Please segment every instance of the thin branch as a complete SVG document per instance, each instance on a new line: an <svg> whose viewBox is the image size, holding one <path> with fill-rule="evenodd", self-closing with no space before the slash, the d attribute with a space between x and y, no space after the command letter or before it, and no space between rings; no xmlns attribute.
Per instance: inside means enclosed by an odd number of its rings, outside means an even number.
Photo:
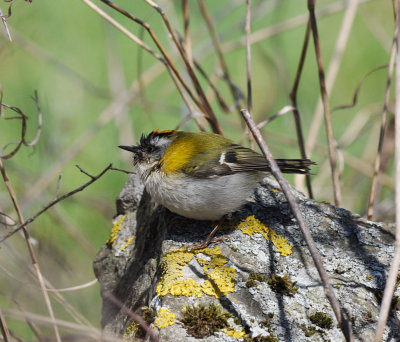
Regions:
<svg viewBox="0 0 400 342"><path fill-rule="evenodd" d="M286 114L290 111L296 110L295 109L294 107L290 105L286 105L280 110L276 113L272 115L265 120L257 124L257 128L260 129L267 125L274 120L279 117Z"/></svg>
<svg viewBox="0 0 400 342"><path fill-rule="evenodd" d="M400 24L400 0L395 2L397 3L396 22L396 31L395 38L397 45L396 66L397 64L396 73L396 89L395 112L395 170L396 184L395 195L396 217L396 238L394 254L389 273L387 278L378 321L375 338L375 342L382 341L382 338L390 308L399 268L400 264L400 40L398 35Z"/></svg>
<svg viewBox="0 0 400 342"><path fill-rule="evenodd" d="M0 328L2 333L3 339L6 342L11 342L11 338L9 330L3 314L0 308Z"/></svg>
<svg viewBox="0 0 400 342"><path fill-rule="evenodd" d="M135 172L133 171L131 171L115 167L112 167L109 169L122 172L128 174L135 174Z"/></svg>
<svg viewBox="0 0 400 342"><path fill-rule="evenodd" d="M388 65L382 65L377 67L376 67L371 70L364 75L358 83L353 95L352 103L344 105L340 105L335 107L331 110L332 113L337 110L348 109L354 107L357 103L359 93L364 82L369 76L375 72L383 69L388 68Z"/></svg>
<svg viewBox="0 0 400 342"><path fill-rule="evenodd" d="M5 159L9 159L13 157L18 151L22 145L28 146L32 146L36 145L40 138L42 127L42 114L38 97L37 90L32 98L36 105L38 112L38 126L35 138L31 142L27 142L26 137L28 116L18 107L10 106L5 104L0 101L0 106L7 108L17 113L19 116L4 118L7 120L11 120L18 119L22 121L21 130L21 138L19 141L6 144L0 151L0 158ZM15 144L17 145L9 154L5 155L4 154L5 149L10 145L14 145Z"/></svg>
<svg viewBox="0 0 400 342"><path fill-rule="evenodd" d="M345 10L340 30L336 42L333 54L326 75L326 88L328 93L330 93L335 82L345 49L351 30L351 26L353 25L357 7L363 1L350 0L342 4ZM324 113L323 102L318 101L311 123L306 143L306 149L308 156L311 156L312 150L314 149L323 119ZM318 11L316 14L318 18Z"/></svg>
<svg viewBox="0 0 400 342"><path fill-rule="evenodd" d="M194 82L197 91L201 98L201 102L196 98L176 68L152 30L149 24L140 19L108 0L101 0L101 1L120 13L137 23L146 29L159 50L163 56L162 60L160 59L167 68L171 75L173 74L179 81L193 101L195 102L199 109L205 113L207 119L215 132L222 133L222 130L217 121L206 99L202 95L202 90L187 59L183 49L181 45L178 41L176 35L170 26L160 6L154 5L157 10L162 16L170 32L187 67L189 74ZM90 2L90 7L99 13L103 12L102 16L107 20L109 16L102 11L89 0L81 0L89 5ZM172 77L174 81L175 82L174 76Z"/></svg>
<svg viewBox="0 0 400 342"><path fill-rule="evenodd" d="M129 31L114 19L89 0L82 0L83 2L107 21L122 32L133 41L152 55L157 59L160 61L165 64L165 60L157 53L141 40ZM111 2L106 0L102 0L103 2L112 7L110 4ZM143 23L142 21L139 22Z"/></svg>
<svg viewBox="0 0 400 342"><path fill-rule="evenodd" d="M199 4L203 17L205 20L208 31L209 30L218 59L221 68L223 73L223 78L227 81L233 98L235 102L234 105L235 110L240 108L240 103L242 99L239 92L238 93L237 88L231 80L231 78L228 67L225 61L225 57L217 34L215 30L213 22L211 17L203 0L199 0Z"/></svg>
<svg viewBox="0 0 400 342"><path fill-rule="evenodd" d="M161 342L159 338L152 329L151 329L143 318L135 313L124 305L123 303L110 292L107 292L103 294L104 298L106 298L111 301L114 305L118 306L123 312L130 316L130 318L140 325L141 328L146 331L146 332L149 336L151 341L157 342Z"/></svg>
<svg viewBox="0 0 400 342"><path fill-rule="evenodd" d="M326 135L327 135L329 156L333 189L334 201L336 206L340 206L340 200L341 196L339 179L339 175L336 167L337 159L337 153L335 145L332 123L327 90L325 82L325 75L321 51L315 12L315 0L308 0L308 7L310 18L311 29L313 34L315 51L317 60L321 95L324 111Z"/></svg>
<svg viewBox="0 0 400 342"><path fill-rule="evenodd" d="M319 254L315 243L309 230L305 219L301 212L297 201L293 195L289 186L282 174L260 133L250 114L246 109L242 109L241 112L250 130L258 144L263 154L267 160L271 168L271 172L278 182L288 201L306 242L315 265L317 269L323 285L325 293L331 305L337 320L347 341L353 341L351 326L344 316L339 303L335 296L333 288L329 281L328 276L323 266L322 260Z"/></svg>
<svg viewBox="0 0 400 342"><path fill-rule="evenodd" d="M0 7L0 16L2 20L4 26L8 37L10 41L11 42L12 42L12 38L7 24L6 17L6 15L5 17Z"/></svg>
<svg viewBox="0 0 400 342"><path fill-rule="evenodd" d="M190 32L190 12L189 1L187 0L182 0L182 9L184 20L184 42L185 50L187 54L189 62L193 68L193 61L192 48Z"/></svg>
<svg viewBox="0 0 400 342"><path fill-rule="evenodd" d="M55 322L58 326L66 329L69 331L75 331L85 336L87 342L90 337L90 340L96 341L109 342L121 342L120 338L104 334L104 332L98 329L78 324L63 320L57 319L56 318ZM28 312L22 313L18 312L14 310L4 310L4 313L9 317L21 320L26 320L27 318L39 324L45 324L43 325L53 324L53 321L46 316L36 314Z"/></svg>
<svg viewBox="0 0 400 342"><path fill-rule="evenodd" d="M12 231L4 236L5 237L0 238L0 243L6 240L20 230L24 228L29 224L33 222L36 218L42 214L50 208L59 202L83 190L101 177L109 170L112 168L112 164L109 164L105 169L95 176L90 176L91 180L79 187L61 196L50 202L43 208ZM1 164L1 158L0 161Z"/></svg>
<svg viewBox="0 0 400 342"><path fill-rule="evenodd" d="M99 282L97 281L99 280L95 279L91 281L84 284L78 285L73 287L58 289L48 289L49 292L69 292L84 289L92 286Z"/></svg>
<svg viewBox="0 0 400 342"><path fill-rule="evenodd" d="M25 320L27 324L30 328L36 337L39 342L46 342L46 339L37 327L30 319L26 317ZM26 314L26 312L19 303L15 300L13 300L16 305L17 305L19 309L22 313Z"/></svg>
<svg viewBox="0 0 400 342"><path fill-rule="evenodd" d="M181 56L184 63L185 63L186 69L192 81L201 102L201 105L196 103L199 107L205 111L206 117L215 133L223 134L222 128L219 124L217 119L208 101L198 80L195 74L193 69L190 64L183 46L179 43L179 39L175 31L172 27L163 9L157 4L153 1L149 0L145 0L148 4L156 10L161 16ZM179 79L180 75L176 75Z"/></svg>
<svg viewBox="0 0 400 342"><path fill-rule="evenodd" d="M289 95L292 102L293 110L293 114L295 122L298 144L302 158L307 160L307 155L305 147L303 134L297 100L297 93L300 80L303 69L310 37L311 29L310 21L308 21L307 27L304 40L296 75L292 89L290 95ZM311 181L311 175L306 174L306 184L308 192L310 198L313 198L313 195Z"/></svg>
<svg viewBox="0 0 400 342"><path fill-rule="evenodd" d="M250 113L254 112L253 111L252 93L252 89L251 82L252 84L251 71L251 43L250 39L251 31L251 0L246 0L246 21L245 25L246 39L246 60L247 82L247 108Z"/></svg>
<svg viewBox="0 0 400 342"><path fill-rule="evenodd" d="M387 127L387 116L388 108L390 97L390 90L392 81L392 77L396 60L397 41L399 33L399 28L396 24L394 32L388 71L386 84L384 104L381 116L381 123L379 140L378 145L378 149L374 165L374 175L372 179L369 197L367 207L367 215L368 219L373 220L373 214L374 206L376 199L376 194L378 186L379 179L381 171L381 163L382 153Z"/></svg>
<svg viewBox="0 0 400 342"><path fill-rule="evenodd" d="M163 55L164 58L155 52L140 39L135 36L107 14L89 0L82 0L91 8L109 22L124 33L141 47L147 51L160 61L167 69L172 79L182 98L190 110L192 106L181 86L182 85L187 93L200 109L205 112L201 104L193 94L188 86L179 73L176 68L156 37L148 24L108 0L100 0L112 8L145 28L152 38ZM200 122L196 121L201 130L202 126ZM142 78L139 78L139 85L142 85Z"/></svg>
<svg viewBox="0 0 400 342"><path fill-rule="evenodd" d="M24 145L27 146L33 146L37 144L40 138L42 127L42 113L40 104L38 96L38 93L35 89L34 95L32 98L34 101L36 105L38 112L38 126L35 138L30 142L26 142L24 139Z"/></svg>
<svg viewBox="0 0 400 342"><path fill-rule="evenodd" d="M39 263L32 245L29 234L25 227L27 223L24 219L15 192L9 179L1 158L0 159L0 170L4 183L5 184L17 214L20 225L18 230L22 229L23 233L28 249L34 269L35 269L37 278L39 282L42 294L44 298L45 303L51 319L54 322L55 318L50 299L46 290L43 277L39 265ZM57 325L54 323L53 327L56 339L57 342L61 342L60 336Z"/></svg>

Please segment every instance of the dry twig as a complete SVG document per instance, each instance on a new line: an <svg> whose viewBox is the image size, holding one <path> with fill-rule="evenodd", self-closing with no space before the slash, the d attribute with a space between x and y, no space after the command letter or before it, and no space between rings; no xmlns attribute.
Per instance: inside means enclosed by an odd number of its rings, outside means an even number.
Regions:
<svg viewBox="0 0 400 342"><path fill-rule="evenodd" d="M308 8L310 16L310 20L311 30L313 34L315 51L317 60L321 95L324 111L326 133L328 141L329 158L330 162L333 191L335 205L340 206L340 199L341 195L338 170L336 169L337 155L334 138L327 90L325 82L325 76L319 39L315 11L315 0L308 0Z"/></svg>
<svg viewBox="0 0 400 342"><path fill-rule="evenodd" d="M321 279L325 293L331 305L341 329L347 341L353 341L351 326L344 316L334 292L332 285L330 284L328 276L323 266L322 260L319 254L314 241L303 216L300 211L298 204L281 172L260 133L250 114L247 110L243 109L241 112L250 130L258 144L263 154L267 160L271 168L271 172L278 182L286 197L301 230Z"/></svg>
<svg viewBox="0 0 400 342"><path fill-rule="evenodd" d="M6 240L20 230L25 228L29 224L31 223L38 217L50 208L59 202L83 190L101 177L109 170L112 168L112 164L109 164L105 169L95 176L90 175L85 172L91 179L91 180L79 187L57 198L50 202L43 208L16 228L12 231L6 234L4 237L0 238L0 243ZM0 165L1 168L1 163ZM1 162L1 158L0 161Z"/></svg>
<svg viewBox="0 0 400 342"><path fill-rule="evenodd" d="M33 266L35 270L37 279L38 279L43 296L52 322L55 335L57 342L61 342L60 336L57 325L54 322L55 318L50 299L46 290L43 277L40 269L38 260L35 252L31 243L29 234L25 227L28 221L24 221L21 209L14 190L4 167L2 159L0 157L0 170L4 183L5 184L17 214L20 225L18 230L22 229L24 236L28 249Z"/></svg>
<svg viewBox="0 0 400 342"><path fill-rule="evenodd" d="M106 298L112 302L112 303L120 308L128 315L130 316L130 318L140 325L141 328L146 331L146 332L149 336L151 341L158 342L160 342L159 338L155 333L148 325L144 319L125 306L122 302L111 293L107 292L103 294L103 297Z"/></svg>
<svg viewBox="0 0 400 342"><path fill-rule="evenodd" d="M395 34L397 48L396 61L397 68L396 69L396 93L395 116L396 116L395 123L395 165L396 185L395 194L396 216L396 237L394 254L389 273L387 278L379 316L375 338L375 342L381 342L391 304L399 269L400 263L400 66L400 42L399 35ZM396 33L398 33L400 25L400 5L399 7L400 0L396 1L397 6L396 17Z"/></svg>
<svg viewBox="0 0 400 342"><path fill-rule="evenodd" d="M367 214L368 219L373 220L373 214L374 204L376 200L377 189L381 171L381 164L382 152L387 129L387 115L390 96L390 90L392 81L392 77L394 69L396 58L397 43L399 32L399 28L397 24L395 27L390 57L386 84L384 104L382 111L381 118L380 137L379 135L378 149L374 165L374 175L372 179L369 198L368 197Z"/></svg>
<svg viewBox="0 0 400 342"><path fill-rule="evenodd" d="M311 26L309 21L308 23L302 49L297 70L293 86L290 95L289 95L292 103L293 109L293 114L295 122L298 144L302 158L307 160L307 155L305 147L303 134L297 100L297 94L301 76L303 69L311 31ZM309 174L305 174L308 193L310 198L313 198L313 195L311 181L311 177Z"/></svg>

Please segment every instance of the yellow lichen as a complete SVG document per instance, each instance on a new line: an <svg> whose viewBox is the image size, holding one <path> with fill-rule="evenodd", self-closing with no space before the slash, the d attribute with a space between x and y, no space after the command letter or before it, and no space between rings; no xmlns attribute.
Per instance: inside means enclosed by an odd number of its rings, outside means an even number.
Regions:
<svg viewBox="0 0 400 342"><path fill-rule="evenodd" d="M155 328L156 327L159 329L167 327L173 325L175 322L175 314L169 310L164 308L162 308L158 311L154 324Z"/></svg>
<svg viewBox="0 0 400 342"><path fill-rule="evenodd" d="M235 330L231 328L232 329L224 329L221 331L232 337L237 338L243 338L246 334L245 329Z"/></svg>
<svg viewBox="0 0 400 342"><path fill-rule="evenodd" d="M121 252L122 251L128 247L133 241L134 240L134 236L131 237L126 239L126 243L122 246L120 248Z"/></svg>
<svg viewBox="0 0 400 342"><path fill-rule="evenodd" d="M287 242L286 238L279 235L272 229L268 227L252 215L252 216L247 217L245 221L241 222L238 227L243 233L251 236L257 233L261 234L265 239L270 239L282 256L286 256L292 254L292 246Z"/></svg>
<svg viewBox="0 0 400 342"><path fill-rule="evenodd" d="M234 268L225 266L227 260L223 255L220 248L216 247L212 249L208 248L191 252L184 249L177 249L166 254L163 258L162 266L163 272L159 283L156 289L157 293L160 297L168 294L201 297L203 293L217 298L234 291L236 272ZM206 280L201 284L197 283L193 278L183 278L183 268L188 266L189 263L194 257L203 268L204 274Z"/></svg>
<svg viewBox="0 0 400 342"><path fill-rule="evenodd" d="M206 267L204 267L207 278L201 286L202 289L205 294L218 298L227 294L234 291L236 271L232 267L220 266L215 267L206 271Z"/></svg>
<svg viewBox="0 0 400 342"><path fill-rule="evenodd" d="M122 224L125 219L127 215L123 215L116 221L115 221L111 230L110 236L106 243L110 246L114 245L114 243L118 236L119 232L123 227Z"/></svg>

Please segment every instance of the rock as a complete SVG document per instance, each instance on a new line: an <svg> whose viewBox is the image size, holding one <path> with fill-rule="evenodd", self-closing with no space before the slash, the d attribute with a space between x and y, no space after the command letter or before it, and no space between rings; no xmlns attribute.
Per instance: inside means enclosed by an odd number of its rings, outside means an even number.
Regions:
<svg viewBox="0 0 400 342"><path fill-rule="evenodd" d="M225 222L219 235L226 235L225 240L211 245L205 250L189 252L182 247L203 241L215 224L208 221L196 221L183 218L152 202L137 176L133 174L117 199L117 211L110 238L99 252L94 263L94 271L100 283L103 298L102 325L106 333L130 337L141 332L127 313L110 298L116 298L132 311L143 315L157 332L162 342L199 341L190 334L202 336L209 331L212 335L201 339L205 341L235 341L239 338L249 341L338 341L344 340L325 295L308 249L284 196L274 180L267 179L255 191L254 198ZM373 341L382 292L394 249L393 227L387 224L370 222L344 209L311 200L294 190L296 196L318 248L340 304L351 323L356 341ZM392 311L389 317L383 341L399 341L400 332L395 317L396 312Z"/></svg>

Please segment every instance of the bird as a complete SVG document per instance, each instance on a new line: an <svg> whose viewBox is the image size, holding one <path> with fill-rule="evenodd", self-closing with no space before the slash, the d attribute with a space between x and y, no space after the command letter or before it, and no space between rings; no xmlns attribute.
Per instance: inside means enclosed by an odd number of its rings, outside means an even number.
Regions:
<svg viewBox="0 0 400 342"><path fill-rule="evenodd" d="M155 202L164 206L172 212L191 219L202 220L220 220L228 214L236 211L243 206L253 193L259 182L263 180L271 170L269 163L264 156L249 148L236 144L232 140L217 134L205 132L189 132L173 130L161 130L157 129L146 135L142 135L138 144L131 146L120 145L119 148L133 153L133 163L147 191ZM309 174L311 165L316 164L308 159L274 159L283 173Z"/></svg>

